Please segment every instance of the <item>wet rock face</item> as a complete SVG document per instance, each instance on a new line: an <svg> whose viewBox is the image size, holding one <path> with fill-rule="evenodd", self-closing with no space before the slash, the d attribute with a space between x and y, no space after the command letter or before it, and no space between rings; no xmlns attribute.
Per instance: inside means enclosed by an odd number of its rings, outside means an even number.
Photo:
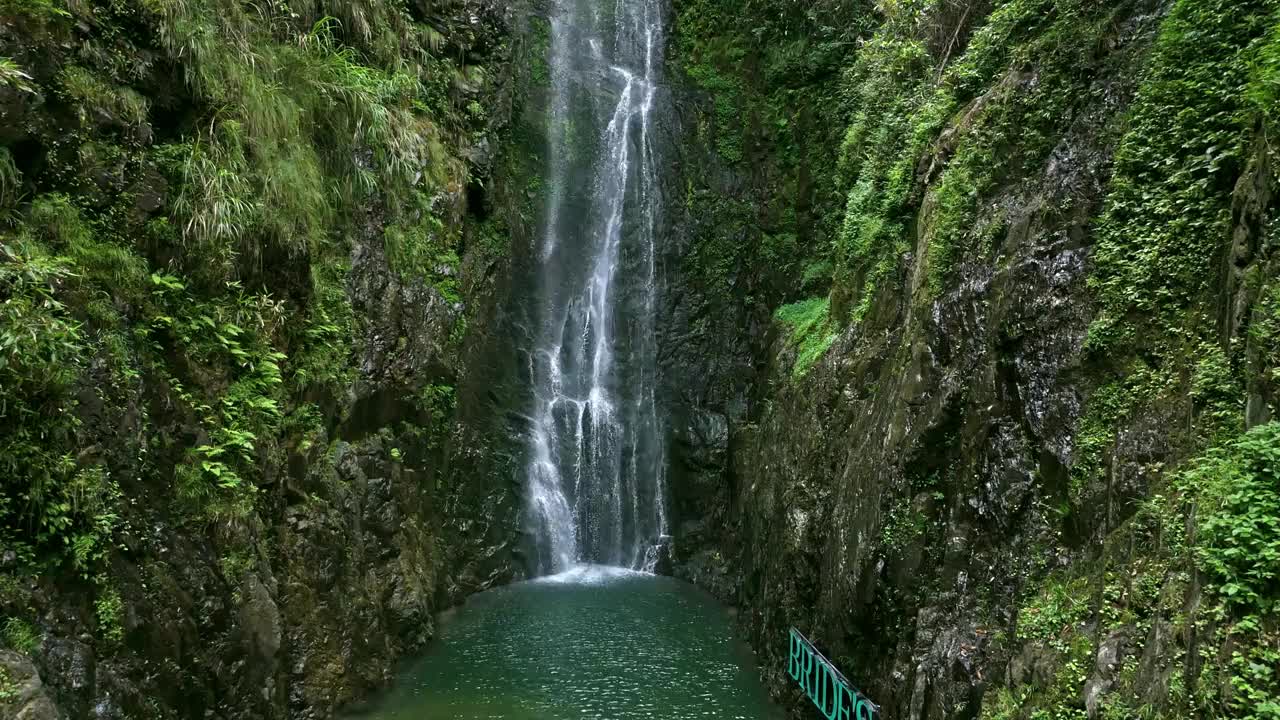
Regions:
<svg viewBox="0 0 1280 720"><path fill-rule="evenodd" d="M119 639L105 637L91 582L72 572L23 579L16 588L0 587L0 617L28 617L37 641L29 656L0 650L0 717L45 720L68 718L325 718L390 680L395 661L431 640L435 614L473 593L522 577L519 488L513 466L518 440L511 421L520 402L510 347L510 258L492 245L523 242L523 204L501 162L511 150L508 126L519 107L511 45L524 11L518 4L471 0L423 3L443 25L468 33L469 62L486 63L485 83L456 88L486 110L492 136L473 138L483 150L467 156L469 176L482 192L452 184L433 198L433 211L460 241L461 266L447 269L456 292L392 271L385 254L385 211L376 205L357 208L344 287L358 336L349 340L359 359L350 379L328 396L287 399L282 416L306 402L322 415L305 439L261 444L254 509L247 517L213 523L175 511L171 477L139 471L143 463L171 469L184 448L204 441L198 419L177 413L169 381L146 374L132 381L135 401L105 404L91 388L108 371L92 363L79 410L89 458L109 466L119 477L131 510L107 563L107 573L120 594ZM309 258L283 257L249 282L289 292L308 286ZM170 208L174 194L159 175L131 177L142 215ZM10 92L0 87L0 116L26 120L40 112L38 98ZM473 236L481 219L495 219L505 234L484 248ZM0 569L10 571L17 561L0 549Z"/></svg>
<svg viewBox="0 0 1280 720"><path fill-rule="evenodd" d="M422 420L420 411L402 399L422 382L455 382L465 396L493 385L484 371L472 375L443 370L472 348L450 346L447 324L424 312L401 312L395 305L425 298L424 307L456 313L429 289L400 289L379 305L400 322L399 330L423 339L415 345L381 354L376 349L352 390L347 422L269 470L281 480L263 496L262 525L229 529L237 538L156 524L114 565L125 605L124 645L104 644L95 632L94 608L81 602L81 592L61 592L53 583L32 589L21 604L42 609L39 629L45 637L34 658L13 672L36 689L43 675L48 686L14 717L143 717L154 702L190 717L323 718L389 681L395 660L430 641L435 613L473 593L521 577L518 494L503 435L466 443L490 428L459 419L440 424L448 434L426 440L402 427Z"/></svg>
<svg viewBox="0 0 1280 720"><path fill-rule="evenodd" d="M370 211L365 219L361 240L353 248L347 286L354 310L362 319L360 373L354 388L354 407L345 424L344 435L358 437L392 423L397 419L411 413L409 401L414 392L434 380L451 381L460 374L460 351L452 332L467 310L463 302L450 302L440 291L420 278L403 277L390 266L382 237L385 222L377 211ZM433 212L454 228L463 226L469 206L465 194L460 190L435 197ZM457 271L447 266L438 269L451 275Z"/></svg>
<svg viewBox="0 0 1280 720"><path fill-rule="evenodd" d="M282 642L282 623L280 613L270 591L255 575L249 574L241 583L241 602L238 612L237 623L240 645L245 650L246 676L247 683L260 685L262 698L269 701L276 695L276 680L277 658Z"/></svg>
<svg viewBox="0 0 1280 720"><path fill-rule="evenodd" d="M0 650L0 692L0 715L17 720L60 720L63 716L58 710L43 683L35 666L27 657L9 650Z"/></svg>
<svg viewBox="0 0 1280 720"><path fill-rule="evenodd" d="M1047 161L1024 183L996 189L982 200L981 224L998 215L1004 229L985 258L966 257L937 294L927 292L922 265L933 211L927 198L920 204L898 283L885 282L862 323L849 327L803 381L788 377L794 351L759 327L712 315L689 271L691 250L679 261L670 297L672 323L689 317L724 334L712 342L672 330L674 375L711 377L710 387L676 400L674 462L684 484L674 481L676 572L744 609L742 619L774 690L801 718L805 702L783 673L789 626L801 628L888 716L915 719L977 718L986 688L1009 665L1008 649L997 640L1016 626L1020 590L1028 578L1059 561L1044 551L1060 543L1054 511L1067 496L1082 409L1093 388L1081 367L1081 350L1093 309L1086 282L1090 269L1089 223L1101 201L1114 148L1108 126L1122 113L1134 90L1132 76L1106 75L1091 89L1091 101L1064 128ZM1146 488L1139 468L1166 451L1153 431L1165 418L1138 418L1119 441L1118 457L1135 468L1123 487L1084 489L1086 497L1136 497ZM1086 501L1067 545L1089 543L1106 523L1107 503ZM1129 44L1112 47L1122 68L1134 46L1149 41L1154 17L1140 17L1124 32ZM715 366L755 367L748 389L740 390L740 375L705 372ZM1010 665L1027 676L1040 672L1038 659L1024 656ZM1100 657L1095 685L1105 685L1113 661ZM744 347L758 354L754 363L738 360ZM1124 652L1119 638L1108 653Z"/></svg>
<svg viewBox="0 0 1280 720"><path fill-rule="evenodd" d="M328 502L291 507L278 531L284 563L281 570L288 580L281 592L281 614L288 619L287 644L298 650L288 671L289 705L293 714L324 717L329 709L349 701L384 682L397 655L420 647L431 634L431 612L435 608L436 574L447 571L431 546L440 522L420 479L421 468L389 458L388 445L396 440L382 434L354 443L338 442L332 465L315 467L308 478L318 493L325 491Z"/></svg>
<svg viewBox="0 0 1280 720"><path fill-rule="evenodd" d="M680 520L675 532L682 542L670 547L675 558L691 559L685 552L713 546L717 540L711 535L723 525L723 518L730 501L728 489L724 482L724 473L729 455L729 423L724 415L702 409L693 409L684 420L673 428L673 458L671 490L673 515Z"/></svg>
<svg viewBox="0 0 1280 720"><path fill-rule="evenodd" d="M1013 620L1019 583L1031 570L1035 548L1051 531L1043 509L1061 495L1084 388L1071 382L1086 324L1084 290L1085 253L1076 242L1033 225L1040 201L1031 199L1019 209L1026 219L1003 267L964 267L962 284L932 303L898 307L886 338L847 335L801 386L784 388L754 430L737 433L731 465L733 520L743 548L770 548L770 552L740 551L731 565L742 568L737 600L749 607L762 602L768 609L752 628L767 663L779 664L788 625L799 626L893 715L914 718L976 717L985 675L997 671L987 644L994 625ZM862 389L869 376L877 389L870 397Z"/></svg>

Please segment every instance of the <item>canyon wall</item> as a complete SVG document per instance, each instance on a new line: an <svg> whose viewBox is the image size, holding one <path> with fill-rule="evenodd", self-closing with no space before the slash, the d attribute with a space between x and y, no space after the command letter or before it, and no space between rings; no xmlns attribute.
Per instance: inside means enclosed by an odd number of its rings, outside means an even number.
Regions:
<svg viewBox="0 0 1280 720"><path fill-rule="evenodd" d="M511 265L528 242L532 219L522 143L543 130L526 126L525 105L542 50L523 7L480 0L403 3L73 2L18 0L0 6L0 141L0 519L0 715L7 717L322 718L389 680L395 659L431 638L434 613L479 590L524 576L515 413L524 407L511 344Z"/></svg>
<svg viewBox="0 0 1280 720"><path fill-rule="evenodd" d="M784 673L788 627L798 627L892 718L1272 717L1277 707L1277 426L1269 422L1275 410L1274 136L1277 7L1266 2L1053 0L789 3L676 0L672 63L683 78L669 201L672 213L664 351L674 421L675 571L736 605L771 686L799 718L816 713Z"/></svg>

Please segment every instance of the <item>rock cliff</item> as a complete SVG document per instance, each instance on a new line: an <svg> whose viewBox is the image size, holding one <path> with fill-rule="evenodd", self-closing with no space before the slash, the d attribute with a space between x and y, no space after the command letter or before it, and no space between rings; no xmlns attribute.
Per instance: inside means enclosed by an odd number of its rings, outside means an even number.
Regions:
<svg viewBox="0 0 1280 720"><path fill-rule="evenodd" d="M1276 469L1270 371L1275 176L1272 131L1276 8L1266 3L1084 2L753 3L747 12L713 0L677 0L675 63L683 76L678 158L672 163L671 273L665 353L676 443L676 571L737 605L772 686L800 718L814 712L784 674L788 626L799 627L893 718L1269 717L1276 709Z"/></svg>
<svg viewBox="0 0 1280 720"><path fill-rule="evenodd" d="M518 151L535 47L524 8L478 0L408 3L61 3L21 0L0 5L0 323L1 623L0 701L6 718L115 717L253 718L324 717L389 680L394 660L430 639L434 613L474 592L523 576L513 410L522 407L510 356L510 268L531 223Z"/></svg>

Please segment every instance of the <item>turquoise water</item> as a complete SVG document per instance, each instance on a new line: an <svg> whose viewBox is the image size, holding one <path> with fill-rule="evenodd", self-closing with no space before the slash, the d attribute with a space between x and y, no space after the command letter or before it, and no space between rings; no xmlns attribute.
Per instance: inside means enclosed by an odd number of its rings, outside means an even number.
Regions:
<svg viewBox="0 0 1280 720"><path fill-rule="evenodd" d="M784 715L769 703L750 650L734 636L730 613L706 593L676 580L611 568L582 567L551 577L518 584L476 595L463 608L441 617L436 639L427 653L407 666L391 690L351 716L363 720L682 720L778 720Z"/></svg>

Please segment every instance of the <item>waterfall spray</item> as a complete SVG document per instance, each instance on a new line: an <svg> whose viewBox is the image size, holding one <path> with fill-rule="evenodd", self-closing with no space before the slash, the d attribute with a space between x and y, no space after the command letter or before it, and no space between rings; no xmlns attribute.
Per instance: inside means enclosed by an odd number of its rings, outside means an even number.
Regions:
<svg viewBox="0 0 1280 720"><path fill-rule="evenodd" d="M534 399L527 468L528 508L538 545L538 571L554 573L580 563L598 563L652 570L660 543L667 534L664 427L658 406L655 320L659 290L656 239L659 204L653 119L663 99L659 78L663 37L661 0L620 0L610 9L586 0L558 0L552 12L546 182L548 187L539 264L535 347L529 357Z"/></svg>

